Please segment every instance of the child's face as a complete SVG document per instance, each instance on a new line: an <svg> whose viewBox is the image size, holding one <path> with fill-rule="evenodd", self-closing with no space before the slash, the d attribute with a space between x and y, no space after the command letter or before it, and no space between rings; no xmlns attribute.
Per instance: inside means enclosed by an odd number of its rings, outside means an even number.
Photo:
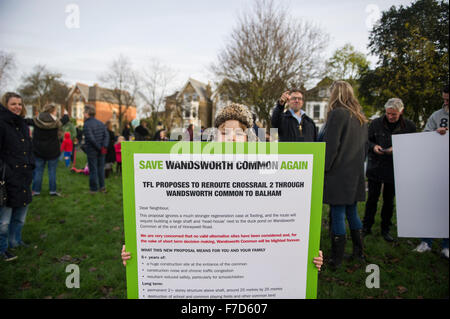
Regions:
<svg viewBox="0 0 450 319"><path fill-rule="evenodd" d="M228 120L223 123L223 124L219 126L219 130L218 141L221 142L246 142L247 140L247 136L244 130L246 129L243 126L239 121L235 120Z"/></svg>

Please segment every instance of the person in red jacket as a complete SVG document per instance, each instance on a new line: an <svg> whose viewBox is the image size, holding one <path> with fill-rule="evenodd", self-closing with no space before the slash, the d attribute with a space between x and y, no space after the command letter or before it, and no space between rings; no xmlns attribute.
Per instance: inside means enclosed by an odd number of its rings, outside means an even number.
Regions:
<svg viewBox="0 0 450 319"><path fill-rule="evenodd" d="M117 174L121 174L122 170L121 163L122 165L121 154L121 142L125 141L125 139L123 136L119 136L117 142L114 146L115 150L117 167L116 170Z"/></svg>
<svg viewBox="0 0 450 319"><path fill-rule="evenodd" d="M64 152L64 158L66 167L69 167L71 159L71 155L73 150L73 144L70 133L68 132L67 131L64 135L64 139L61 145L61 151Z"/></svg>

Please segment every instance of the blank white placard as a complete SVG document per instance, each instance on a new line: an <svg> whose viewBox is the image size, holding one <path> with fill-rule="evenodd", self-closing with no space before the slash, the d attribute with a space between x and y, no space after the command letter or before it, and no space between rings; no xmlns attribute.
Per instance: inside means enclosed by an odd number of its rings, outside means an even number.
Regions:
<svg viewBox="0 0 450 319"><path fill-rule="evenodd" d="M436 132L419 133L392 135L396 200L398 237L427 238L449 238L449 134L442 136Z"/></svg>

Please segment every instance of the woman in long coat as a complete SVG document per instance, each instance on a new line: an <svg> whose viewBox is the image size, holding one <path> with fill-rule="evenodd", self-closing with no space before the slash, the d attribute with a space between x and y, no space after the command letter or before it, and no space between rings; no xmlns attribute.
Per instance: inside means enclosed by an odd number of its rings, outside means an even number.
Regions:
<svg viewBox="0 0 450 319"><path fill-rule="evenodd" d="M104 124L106 125L109 136L109 143L107 149L107 153L105 159L105 178L109 177L111 174L113 170L113 166L116 161L116 155L114 146L116 138L113 130L112 121L108 121Z"/></svg>
<svg viewBox="0 0 450 319"><path fill-rule="evenodd" d="M9 92L4 95L2 102L4 105L0 104L0 179L2 179L2 174L5 174L7 200L5 205L0 208L0 257L5 261L10 261L18 258L7 248L14 248L21 245L25 245L22 240L22 229L25 222L28 206L32 202L31 187L32 179L35 162L33 156L33 151L29 128L24 119L26 112L21 98L18 94Z"/></svg>
<svg viewBox="0 0 450 319"><path fill-rule="evenodd" d="M367 120L363 113L360 105L354 95L352 86L344 81L338 81L332 84L329 104L327 111L327 119L324 130L321 134L321 138L326 144L325 174L324 187L324 203L330 204L331 220L331 239L332 243L331 264L332 268L337 268L342 262L345 248L346 236L345 220L346 216L350 227L353 245L353 256L363 260L362 225L357 212L357 202L365 202L365 196L364 160L366 156L367 130Z"/></svg>

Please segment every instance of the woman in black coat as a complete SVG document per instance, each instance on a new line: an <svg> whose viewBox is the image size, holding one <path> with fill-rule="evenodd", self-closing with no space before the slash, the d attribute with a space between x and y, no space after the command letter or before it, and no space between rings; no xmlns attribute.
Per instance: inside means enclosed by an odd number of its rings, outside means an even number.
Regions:
<svg viewBox="0 0 450 319"><path fill-rule="evenodd" d="M116 161L115 149L114 146L116 139L116 138L115 134L113 130L112 124L109 120L104 124L106 125L109 137L109 143L107 149L107 153L105 159L105 178L110 177L108 176L112 173L113 165Z"/></svg>
<svg viewBox="0 0 450 319"><path fill-rule="evenodd" d="M20 95L10 92L5 94L0 105L0 181L4 171L5 176L7 195L6 206L0 207L0 255L3 260L8 261L18 258L7 249L12 248L22 245L25 245L22 240L22 229L25 222L28 206L32 202L31 188L33 169L35 165L34 159L32 153L32 142L30 136L30 130L24 119L26 112Z"/></svg>
<svg viewBox="0 0 450 319"><path fill-rule="evenodd" d="M360 105L354 95L351 85L344 81L336 81L331 88L331 93L327 113L327 119L324 130L321 134L321 138L326 144L325 174L324 187L324 203L330 204L331 219L332 243L331 264L332 268L338 267L342 261L344 254L346 237L345 220L346 216L349 223L353 244L353 257L363 259L362 231L362 225L357 212L357 201L365 202L365 187L364 162L366 155L367 131L367 120L363 113Z"/></svg>

